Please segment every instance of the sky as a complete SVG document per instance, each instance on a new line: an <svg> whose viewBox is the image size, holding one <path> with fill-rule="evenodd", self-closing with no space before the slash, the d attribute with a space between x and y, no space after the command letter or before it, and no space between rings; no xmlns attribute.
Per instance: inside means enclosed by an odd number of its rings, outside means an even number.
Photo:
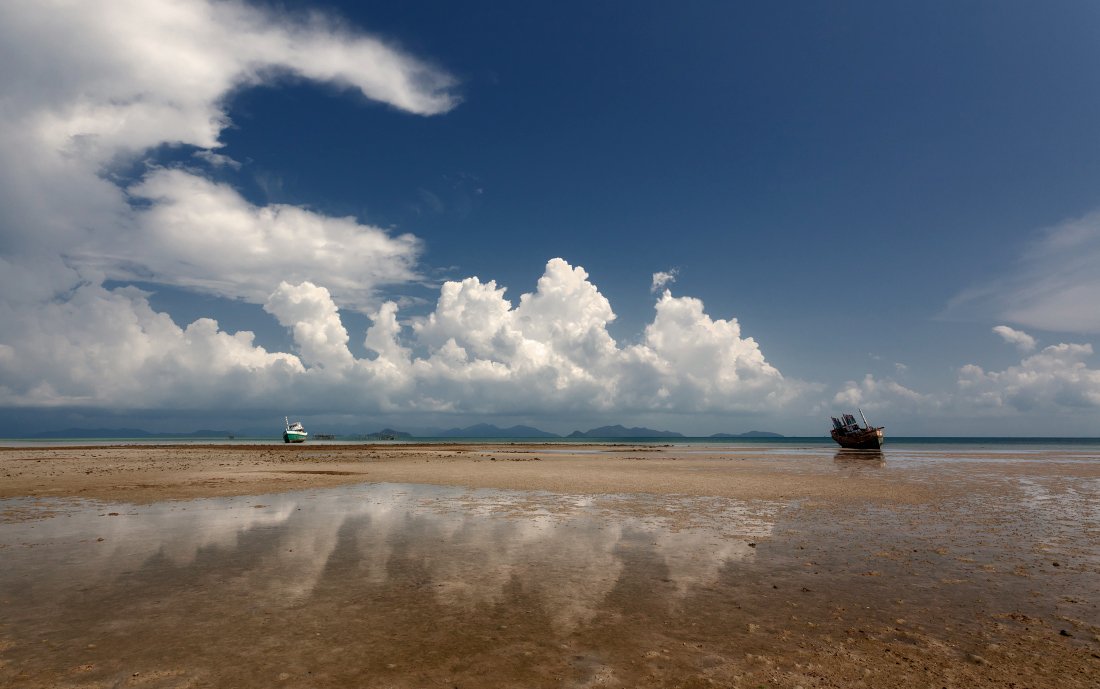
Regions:
<svg viewBox="0 0 1100 689"><path fill-rule="evenodd" d="M0 0L0 408L10 427L31 432L75 427L135 427L161 431L281 429L283 415L300 418L313 433L525 424L561 434L616 422L698 435L763 429L788 435L824 435L831 416L861 408L891 435L1100 436L1100 115L1100 5L1086 2L633 2L252 2L197 0Z"/></svg>

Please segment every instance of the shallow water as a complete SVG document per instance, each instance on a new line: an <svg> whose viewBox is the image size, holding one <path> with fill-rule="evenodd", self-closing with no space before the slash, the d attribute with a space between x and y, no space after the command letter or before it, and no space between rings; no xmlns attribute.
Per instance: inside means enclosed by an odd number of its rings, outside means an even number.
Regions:
<svg viewBox="0 0 1100 689"><path fill-rule="evenodd" d="M791 686L823 676L869 686L907 686L910 681L954 675L960 684L997 680L999 671L1074 684L1066 659L1088 666L1097 651L1100 533L1100 482L1093 478L964 472L960 469L928 480L972 481L975 489L933 506L847 505L639 495L593 496L379 484L240 498L167 502L141 506L50 500L0 500L0 510L21 516L0 524L0 686L472 686L752 686L773 680ZM852 477L921 470L883 459L837 453L831 467ZM897 669L888 649L900 648L924 665Z"/></svg>

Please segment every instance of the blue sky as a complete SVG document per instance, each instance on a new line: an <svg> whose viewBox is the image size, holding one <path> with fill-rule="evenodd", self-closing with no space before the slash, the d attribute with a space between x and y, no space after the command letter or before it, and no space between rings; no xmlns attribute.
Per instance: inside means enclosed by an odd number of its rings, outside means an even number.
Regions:
<svg viewBox="0 0 1100 689"><path fill-rule="evenodd" d="M561 433L607 423L641 424L699 434L760 428L791 434L824 434L829 415L859 406L896 434L1096 435L1100 420L1100 371L1092 347L1100 327L1100 99L1097 41L1100 9L1089 3L630 3L305 3L115 2L98 12L70 11L52 3L8 3L0 12L3 171L0 176L4 325L0 326L0 405L29 428L119 424L184 430L199 425L262 427L268 416L301 415L312 428L447 427L477 422L526 423Z"/></svg>

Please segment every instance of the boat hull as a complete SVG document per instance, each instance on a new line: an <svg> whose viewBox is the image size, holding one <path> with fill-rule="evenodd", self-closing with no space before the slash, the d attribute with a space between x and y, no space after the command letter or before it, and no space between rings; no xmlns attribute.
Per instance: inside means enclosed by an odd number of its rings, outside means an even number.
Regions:
<svg viewBox="0 0 1100 689"><path fill-rule="evenodd" d="M283 435L284 443L300 443L305 441L307 437L308 433L303 433L287 431Z"/></svg>
<svg viewBox="0 0 1100 689"><path fill-rule="evenodd" d="M877 450L882 447L884 440L883 427L878 428L872 428L853 433L840 433L834 430L831 433L832 438L842 447L848 449L864 449Z"/></svg>

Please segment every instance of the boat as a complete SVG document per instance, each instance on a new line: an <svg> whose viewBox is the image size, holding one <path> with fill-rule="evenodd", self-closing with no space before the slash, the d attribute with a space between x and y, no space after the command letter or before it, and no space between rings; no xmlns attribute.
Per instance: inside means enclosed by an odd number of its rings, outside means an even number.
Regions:
<svg viewBox="0 0 1100 689"><path fill-rule="evenodd" d="M284 417L286 425L283 437L285 443L299 443L303 442L307 439L308 435L300 421L293 422L293 424L289 422L288 417Z"/></svg>
<svg viewBox="0 0 1100 689"><path fill-rule="evenodd" d="M871 427L861 409L857 409L863 421L862 428L858 423L853 415L845 413L841 418L832 417L833 428L830 436L842 447L848 449L863 449L876 450L880 449L884 441L884 427Z"/></svg>

